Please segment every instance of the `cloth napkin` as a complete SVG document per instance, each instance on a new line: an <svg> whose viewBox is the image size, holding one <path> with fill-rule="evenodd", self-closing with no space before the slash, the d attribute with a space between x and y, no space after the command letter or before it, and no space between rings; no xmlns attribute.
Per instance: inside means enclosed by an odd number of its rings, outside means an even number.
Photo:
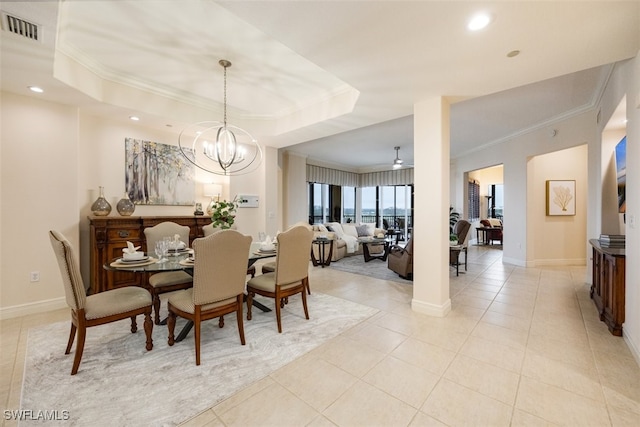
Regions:
<svg viewBox="0 0 640 427"><path fill-rule="evenodd" d="M132 242L127 241L127 248L123 248L122 251L125 253L134 253L141 247L139 246L135 247Z"/></svg>

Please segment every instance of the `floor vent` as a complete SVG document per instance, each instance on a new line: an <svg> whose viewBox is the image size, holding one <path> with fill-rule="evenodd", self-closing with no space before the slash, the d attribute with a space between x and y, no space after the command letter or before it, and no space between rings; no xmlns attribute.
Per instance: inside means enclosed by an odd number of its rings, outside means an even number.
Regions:
<svg viewBox="0 0 640 427"><path fill-rule="evenodd" d="M36 41L39 41L41 37L41 30L39 25L11 15L3 13L2 20L2 25L5 30L25 38Z"/></svg>

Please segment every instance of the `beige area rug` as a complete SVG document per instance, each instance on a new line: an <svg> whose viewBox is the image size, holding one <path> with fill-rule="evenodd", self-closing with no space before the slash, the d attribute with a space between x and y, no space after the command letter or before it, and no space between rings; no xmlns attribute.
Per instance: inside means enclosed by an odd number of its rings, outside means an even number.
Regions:
<svg viewBox="0 0 640 427"><path fill-rule="evenodd" d="M396 273L388 268L388 261L382 261L377 259L373 259L366 263L362 254L358 254L356 255L348 256L336 261L331 262L330 267L341 271L373 277L379 279L392 281L409 285L412 285L413 281L404 279Z"/></svg>
<svg viewBox="0 0 640 427"><path fill-rule="evenodd" d="M246 346L240 344L235 315L225 316L225 328L219 329L217 319L203 323L201 365L196 367L193 332L183 341L170 348L167 343L167 327L161 325L153 326L154 349L148 353L144 347L145 336L142 327L142 317L138 316L138 333L130 334L130 320L89 328L82 362L77 375L70 376L73 354L64 355L69 329L69 322L61 322L29 330L21 404L21 409L35 411L58 411L59 419L68 410L68 420L50 422L56 424L84 426L173 426L185 421L375 314L376 309L315 292L308 299L310 320L305 320L300 297L292 297L283 311L283 333L278 335L274 312L264 313L254 307L252 321L245 321ZM22 421L20 425L43 425L42 421ZM179 318L176 327L176 335L186 321ZM259 299L272 309L272 301Z"/></svg>

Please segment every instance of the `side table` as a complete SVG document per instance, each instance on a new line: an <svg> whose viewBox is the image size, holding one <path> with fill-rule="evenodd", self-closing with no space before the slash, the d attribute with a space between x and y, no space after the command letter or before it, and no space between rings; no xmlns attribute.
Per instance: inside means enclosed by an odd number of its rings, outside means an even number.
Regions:
<svg viewBox="0 0 640 427"><path fill-rule="evenodd" d="M327 238L323 239L321 238L317 238L312 241L311 256L311 260L314 267L319 265L323 268L330 265L332 257L333 247L333 240ZM319 259L316 259L314 251L314 245L318 246ZM328 254L326 252L326 246L329 245Z"/></svg>

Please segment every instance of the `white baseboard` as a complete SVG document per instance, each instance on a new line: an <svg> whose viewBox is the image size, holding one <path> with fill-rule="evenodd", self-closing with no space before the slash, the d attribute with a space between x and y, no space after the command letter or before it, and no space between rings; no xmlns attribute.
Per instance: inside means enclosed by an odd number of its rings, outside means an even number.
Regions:
<svg viewBox="0 0 640 427"><path fill-rule="evenodd" d="M414 299L412 299L411 306L412 310L421 313L436 317L443 317L447 315L451 310L451 301L449 298L443 305L437 305Z"/></svg>
<svg viewBox="0 0 640 427"><path fill-rule="evenodd" d="M580 258L578 259L541 259L533 261L534 267L557 266L582 266L586 265L586 258Z"/></svg>
<svg viewBox="0 0 640 427"><path fill-rule="evenodd" d="M41 301L20 305L0 308L0 320L13 318L56 310L68 307L64 297L54 299Z"/></svg>
<svg viewBox="0 0 640 427"><path fill-rule="evenodd" d="M628 336L623 333L623 338L630 350L638 365L640 366L640 347L639 349L632 340L630 340Z"/></svg>
<svg viewBox="0 0 640 427"><path fill-rule="evenodd" d="M520 259L505 257L503 255L502 259L502 263L521 267L531 267L526 262Z"/></svg>

